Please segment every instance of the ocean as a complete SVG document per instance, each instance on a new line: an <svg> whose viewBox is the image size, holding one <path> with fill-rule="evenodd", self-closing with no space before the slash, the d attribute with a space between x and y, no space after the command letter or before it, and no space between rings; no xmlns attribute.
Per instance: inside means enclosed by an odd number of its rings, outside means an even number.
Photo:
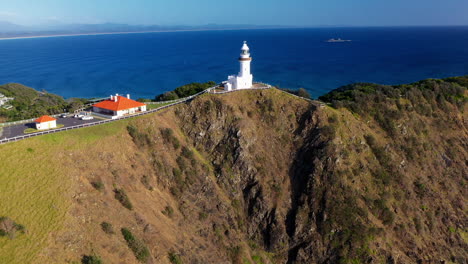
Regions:
<svg viewBox="0 0 468 264"><path fill-rule="evenodd" d="M346 84L357 82L372 82L384 84L403 84L429 78L440 78L468 74L468 27L365 27L357 28L264 29L250 30L198 31L104 35L0 40L0 84L15 82L66 97L104 97L116 93L125 94L130 93L133 98L153 98L158 94L191 82L222 81L229 75L238 73L238 58L243 40L248 41L253 59L252 66L254 81L264 82L284 88L305 88L315 97ZM325 42L332 37L352 40L351 42L333 43Z"/></svg>

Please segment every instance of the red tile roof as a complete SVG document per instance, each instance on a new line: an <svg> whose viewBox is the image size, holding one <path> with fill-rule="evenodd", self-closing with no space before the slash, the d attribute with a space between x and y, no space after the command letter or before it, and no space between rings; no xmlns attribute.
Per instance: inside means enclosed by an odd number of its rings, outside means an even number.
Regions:
<svg viewBox="0 0 468 264"><path fill-rule="evenodd" d="M55 121L56 119L50 116L46 115L42 116L41 117L36 119L35 122L38 123L42 123L51 121Z"/></svg>
<svg viewBox="0 0 468 264"><path fill-rule="evenodd" d="M135 101L121 96L117 96L118 98L117 102L113 101L115 100L108 99L95 104L92 106L96 107L113 111L116 111L125 110L138 107L145 106L145 104L140 102Z"/></svg>

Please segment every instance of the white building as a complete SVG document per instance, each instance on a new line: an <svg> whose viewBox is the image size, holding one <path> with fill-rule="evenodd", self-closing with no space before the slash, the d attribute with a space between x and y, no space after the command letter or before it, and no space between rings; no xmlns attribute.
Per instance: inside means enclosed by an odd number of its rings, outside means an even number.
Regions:
<svg viewBox="0 0 468 264"><path fill-rule="evenodd" d="M102 101L93 105L93 112L109 116L114 119L122 116L130 114L134 114L138 112L142 112L146 111L146 104L130 99L130 95L128 93L126 98L117 94L114 96L111 95L109 99Z"/></svg>
<svg viewBox="0 0 468 264"><path fill-rule="evenodd" d="M14 98L5 97L4 95L0 93L0 106L4 105L5 104L9 101L14 100Z"/></svg>
<svg viewBox="0 0 468 264"><path fill-rule="evenodd" d="M35 120L37 130L42 130L57 128L56 119L47 115L45 115Z"/></svg>
<svg viewBox="0 0 468 264"><path fill-rule="evenodd" d="M234 75L228 76L228 80L224 82L224 90L229 91L239 89L245 89L252 88L253 82L253 76L250 71L250 66L252 59L250 56L250 51L245 40L241 50L241 52L239 60L240 64L240 70L238 75Z"/></svg>

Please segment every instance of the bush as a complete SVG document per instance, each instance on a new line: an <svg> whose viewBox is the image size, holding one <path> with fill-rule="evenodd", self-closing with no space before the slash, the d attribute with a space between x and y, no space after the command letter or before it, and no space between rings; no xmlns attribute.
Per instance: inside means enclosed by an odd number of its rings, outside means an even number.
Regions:
<svg viewBox="0 0 468 264"><path fill-rule="evenodd" d="M91 182L91 184L96 190L100 191L104 190L104 185L102 181L95 181Z"/></svg>
<svg viewBox="0 0 468 264"><path fill-rule="evenodd" d="M172 207L170 206L166 206L164 211L162 211L162 213L170 218L172 218L174 214L174 211Z"/></svg>
<svg viewBox="0 0 468 264"><path fill-rule="evenodd" d="M168 256L169 260L172 264L181 264L183 263L181 257L174 252L170 251L172 252L169 252Z"/></svg>
<svg viewBox="0 0 468 264"><path fill-rule="evenodd" d="M95 255L87 256L89 255L84 255L81 260L82 264L101 264L103 263L100 257Z"/></svg>
<svg viewBox="0 0 468 264"><path fill-rule="evenodd" d="M146 176L148 175L143 175L141 179L141 183L145 186L145 188L151 191L153 190L153 188L150 183L150 177Z"/></svg>
<svg viewBox="0 0 468 264"><path fill-rule="evenodd" d="M186 160L180 156L176 159L176 164L177 162L178 166L183 173L186 170L187 166Z"/></svg>
<svg viewBox="0 0 468 264"><path fill-rule="evenodd" d="M306 89L302 88L300 88L296 90L292 89L279 89L281 90L294 95L308 99L311 99L311 97L309 93Z"/></svg>
<svg viewBox="0 0 468 264"><path fill-rule="evenodd" d="M115 198L126 208L130 210L134 209L133 208L133 206L129 199L129 198L123 189L115 189L114 191L115 195Z"/></svg>
<svg viewBox="0 0 468 264"><path fill-rule="evenodd" d="M148 146L152 146L152 142L150 136L147 134L139 131L136 127L132 125L128 125L127 128L127 130L129 134L132 138L135 144L140 147Z"/></svg>
<svg viewBox="0 0 468 264"><path fill-rule="evenodd" d="M162 136L166 143L172 144L174 148L174 149L178 149L180 147L180 143L178 139L174 136L174 133L172 129L170 128L165 128L160 130Z"/></svg>
<svg viewBox="0 0 468 264"><path fill-rule="evenodd" d="M299 88L297 94L299 96L305 98L310 99L311 97L307 90L303 88Z"/></svg>
<svg viewBox="0 0 468 264"><path fill-rule="evenodd" d="M208 88L212 87L216 85L216 83L212 81L204 83L196 83L196 82L181 86L177 88L173 91L166 92L155 97L156 102L157 101L162 101L173 100L190 96L200 92Z"/></svg>
<svg viewBox="0 0 468 264"><path fill-rule="evenodd" d="M147 262L150 256L150 253L148 249L144 243L133 235L131 231L126 228L122 228L121 231L122 234L127 243L128 246L132 251L137 259L138 260L143 263Z"/></svg>
<svg viewBox="0 0 468 264"><path fill-rule="evenodd" d="M102 230L106 233L109 234L114 234L114 232L112 224L111 224L107 222L102 222L101 225Z"/></svg>
<svg viewBox="0 0 468 264"><path fill-rule="evenodd" d="M15 238L17 232L24 234L26 230L24 226L15 222L9 218L7 217L0 217L0 237L3 237L7 236L11 239Z"/></svg>
<svg viewBox="0 0 468 264"><path fill-rule="evenodd" d="M192 151L188 148L185 146L182 149L182 156L188 159L193 159L194 156L193 151Z"/></svg>

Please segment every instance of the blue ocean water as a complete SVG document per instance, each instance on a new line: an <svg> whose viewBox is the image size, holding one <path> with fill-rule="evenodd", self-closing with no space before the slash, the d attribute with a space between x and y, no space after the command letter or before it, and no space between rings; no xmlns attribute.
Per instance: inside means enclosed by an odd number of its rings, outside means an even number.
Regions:
<svg viewBox="0 0 468 264"><path fill-rule="evenodd" d="M385 84L402 84L428 78L438 78L468 74L468 27L391 27L387 28L333 28L246 30L178 32L84 36L7 40L0 40L0 84L12 82L21 83L39 90L44 90L67 97L101 97L116 93L130 93L133 98L141 97L152 98L156 95L190 82L223 81L227 76L238 72L238 56L243 40L247 40L253 57L252 68L254 79L287 88L304 87L316 97L340 86L355 82L373 82ZM326 43L327 39L339 37L353 41L342 43Z"/></svg>

